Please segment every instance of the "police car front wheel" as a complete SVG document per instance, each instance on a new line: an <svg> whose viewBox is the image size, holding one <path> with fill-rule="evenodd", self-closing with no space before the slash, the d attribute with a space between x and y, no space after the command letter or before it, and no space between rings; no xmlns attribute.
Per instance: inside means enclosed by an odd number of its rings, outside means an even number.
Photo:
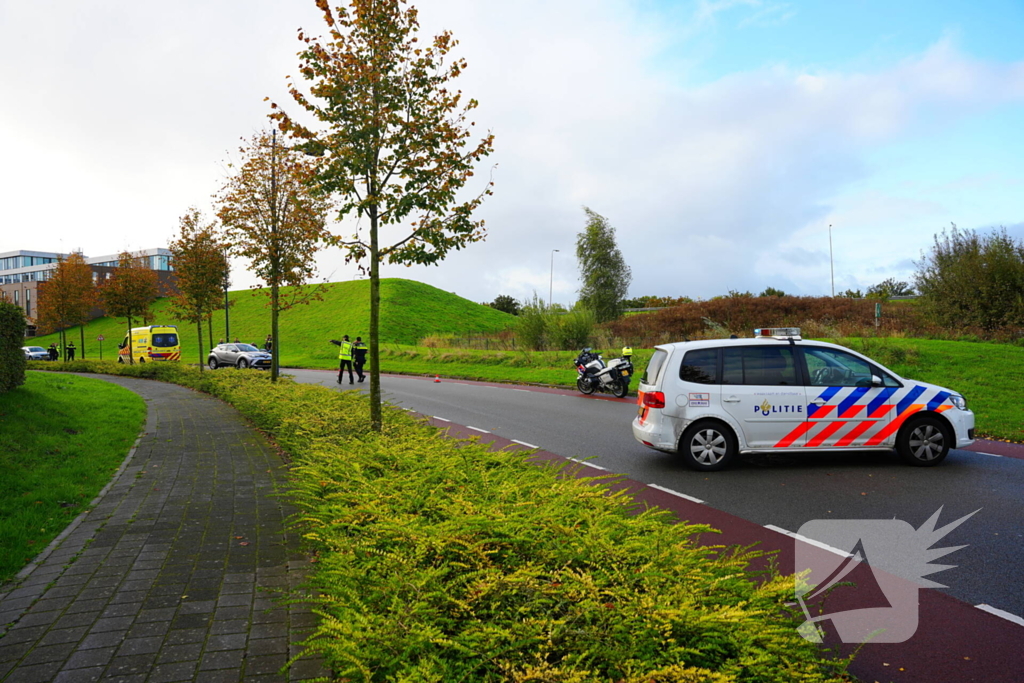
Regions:
<svg viewBox="0 0 1024 683"><path fill-rule="evenodd" d="M728 467L735 458L738 450L737 441L731 429L715 421L701 421L693 424L684 432L679 445L679 452L688 466L699 471L716 471Z"/></svg>
<svg viewBox="0 0 1024 683"><path fill-rule="evenodd" d="M917 466L933 466L939 464L947 455L952 441L949 428L939 417L924 415L909 422L900 430L896 442L896 450L906 463Z"/></svg>

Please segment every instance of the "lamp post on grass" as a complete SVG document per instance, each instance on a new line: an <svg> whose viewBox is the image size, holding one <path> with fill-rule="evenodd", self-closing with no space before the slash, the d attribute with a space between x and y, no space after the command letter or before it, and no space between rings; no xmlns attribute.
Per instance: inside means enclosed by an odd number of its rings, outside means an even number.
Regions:
<svg viewBox="0 0 1024 683"><path fill-rule="evenodd" d="M561 251L555 248L551 253L551 263L549 285L549 302L548 300L549 309L552 305L553 289L553 259L554 253Z"/></svg>
<svg viewBox="0 0 1024 683"><path fill-rule="evenodd" d="M836 297L835 296L834 285L834 264L833 260L832 237L832 226L833 225L829 224L829 232L830 254L830 261L831 283L832 298Z"/></svg>

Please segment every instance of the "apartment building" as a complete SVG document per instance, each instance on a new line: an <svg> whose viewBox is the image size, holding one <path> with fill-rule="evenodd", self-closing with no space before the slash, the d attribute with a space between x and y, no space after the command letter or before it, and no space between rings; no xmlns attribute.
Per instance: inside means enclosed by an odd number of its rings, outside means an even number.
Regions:
<svg viewBox="0 0 1024 683"><path fill-rule="evenodd" d="M66 258L69 254L20 250L0 253L0 297L22 307L25 312L28 323L27 336L34 336L39 288L49 279L60 258ZM176 280L171 263L171 252L164 248L152 248L133 253L147 266L158 273L158 296L167 296L176 292ZM99 284L111 274L118 264L118 254L95 257L85 257L85 261L92 268L94 281ZM91 313L91 318L105 314L101 307L95 307Z"/></svg>

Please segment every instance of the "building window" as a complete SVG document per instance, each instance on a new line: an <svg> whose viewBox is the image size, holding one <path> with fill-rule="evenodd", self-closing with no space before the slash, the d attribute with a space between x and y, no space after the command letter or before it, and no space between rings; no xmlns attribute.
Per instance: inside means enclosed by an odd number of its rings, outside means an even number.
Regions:
<svg viewBox="0 0 1024 683"><path fill-rule="evenodd" d="M26 316L31 317L31 290L25 290L25 312Z"/></svg>
<svg viewBox="0 0 1024 683"><path fill-rule="evenodd" d="M14 294L13 303L16 305L20 305L19 298L19 290L15 289Z"/></svg>

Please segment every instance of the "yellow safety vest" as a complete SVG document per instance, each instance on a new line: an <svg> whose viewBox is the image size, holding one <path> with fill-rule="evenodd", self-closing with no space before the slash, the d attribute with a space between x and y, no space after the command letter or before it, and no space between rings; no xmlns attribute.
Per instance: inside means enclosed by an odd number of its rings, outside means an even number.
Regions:
<svg viewBox="0 0 1024 683"><path fill-rule="evenodd" d="M353 345L350 341L342 341L340 345L339 358L340 360L344 360L351 361L353 357L352 351Z"/></svg>

